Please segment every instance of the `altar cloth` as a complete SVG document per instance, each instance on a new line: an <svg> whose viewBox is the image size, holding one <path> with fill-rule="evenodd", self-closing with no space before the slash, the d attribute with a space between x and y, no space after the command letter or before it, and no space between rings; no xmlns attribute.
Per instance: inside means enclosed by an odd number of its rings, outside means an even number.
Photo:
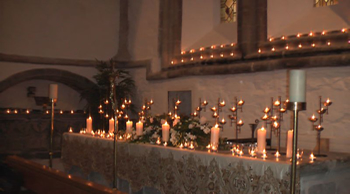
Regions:
<svg viewBox="0 0 350 194"><path fill-rule="evenodd" d="M159 145L131 143L123 141L117 141L117 173L118 179L122 179L128 181L131 192L139 191L146 187L154 188L165 194L178 193L289 193L290 172L291 160L282 157L277 161L275 157L270 154L267 159L255 158L247 156L233 156L228 153L209 153L205 151L201 151L175 148ZM72 133L63 133L62 152L62 161L67 172L74 166L80 168L85 175L92 173L98 173L111 185L113 178L113 140L104 138L93 137L89 135L76 134ZM298 165L298 169L304 169L303 171L298 170L297 183L298 193L309 193L307 189L315 189L315 183L321 185L329 180L324 179L322 183L315 181L315 176L324 173L329 173L329 166L323 166L323 172L318 169L321 165L310 164L306 161ZM345 159L342 164L346 166L350 163ZM350 173L346 173L343 177L350 178ZM333 160L334 164L338 164L339 160ZM335 182L335 190L339 187ZM333 181L337 179L334 175Z"/></svg>

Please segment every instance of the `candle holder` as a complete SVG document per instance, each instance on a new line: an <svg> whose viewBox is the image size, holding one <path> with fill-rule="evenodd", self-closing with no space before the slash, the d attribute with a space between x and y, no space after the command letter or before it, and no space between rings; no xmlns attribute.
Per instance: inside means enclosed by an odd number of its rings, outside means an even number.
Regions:
<svg viewBox="0 0 350 194"><path fill-rule="evenodd" d="M142 108L141 112L138 113L138 114L140 118L139 120L143 120L143 119L148 117L149 111L151 110L151 106L155 103L154 102L152 99L149 101L148 102L147 98L145 98L144 103L142 106Z"/></svg>
<svg viewBox="0 0 350 194"><path fill-rule="evenodd" d="M278 96L278 98L275 102L271 96L271 107L267 107L263 110L264 116L260 118L265 122L265 128L269 128L267 127L269 124L270 128L270 148L267 150L274 150L276 149L272 149L272 133L276 134L277 138L277 151L279 151L279 155L280 154L284 155L286 153L281 153L280 146L281 148L281 127L283 119L283 114L287 112L286 105L289 101L288 98L286 101L282 102L281 100L281 96Z"/></svg>
<svg viewBox="0 0 350 194"><path fill-rule="evenodd" d="M317 154L314 155L317 157L327 157L327 155L323 154L321 154L321 133L324 129L322 126L323 119L323 115L326 114L328 114L328 111L329 107L332 103L329 98L324 102L322 102L322 98L323 97L319 96L319 109L317 110L318 116L318 118L314 115L309 118L309 121L312 122L312 130L316 130L317 132ZM317 121L319 121L318 124L315 125L316 120ZM323 104L323 108L322 106Z"/></svg>
<svg viewBox="0 0 350 194"><path fill-rule="evenodd" d="M222 109L226 104L224 100L221 101L220 98L218 98L217 105L218 108L215 107L215 106L211 108L211 110L213 113L212 117L215 118L215 123L218 124L219 128L223 129L222 130L223 132L224 126L226 124L226 120L223 118L220 122L219 118L220 116L220 112L222 112Z"/></svg>
<svg viewBox="0 0 350 194"><path fill-rule="evenodd" d="M196 117L200 118L201 116L201 114L200 114L202 110L205 112L206 112L206 106L208 105L208 101L204 100L202 103L201 98L199 98L199 105L191 115L194 117Z"/></svg>
<svg viewBox="0 0 350 194"><path fill-rule="evenodd" d="M242 99L238 101L237 98L238 97L233 98L235 99L234 104L232 108L230 108L230 110L232 113L233 114L229 115L228 116L231 122L230 125L231 127L234 123L235 125L236 143L238 143L238 133L242 132L241 131L241 128L244 124L243 120L239 119L238 121L238 111L236 110L241 110L242 113L243 111L243 106L245 102Z"/></svg>

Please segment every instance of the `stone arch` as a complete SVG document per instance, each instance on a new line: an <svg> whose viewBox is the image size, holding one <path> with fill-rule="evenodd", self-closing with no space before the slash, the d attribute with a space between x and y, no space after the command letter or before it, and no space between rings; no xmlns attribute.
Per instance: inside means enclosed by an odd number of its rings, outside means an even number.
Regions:
<svg viewBox="0 0 350 194"><path fill-rule="evenodd" d="M90 103L91 99L86 95L87 91L92 91L98 89L97 85L88 79L82 76L68 71L57 69L49 68L44 69L34 69L25 71L12 75L4 80L0 81L0 93L13 86L22 82L35 79L40 79L53 81L64 84L70 87L76 91L81 94L81 96L85 99Z"/></svg>

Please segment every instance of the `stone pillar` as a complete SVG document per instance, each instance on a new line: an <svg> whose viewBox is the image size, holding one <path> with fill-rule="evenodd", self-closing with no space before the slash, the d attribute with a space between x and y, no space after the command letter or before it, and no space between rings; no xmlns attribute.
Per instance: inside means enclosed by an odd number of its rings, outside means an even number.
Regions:
<svg viewBox="0 0 350 194"><path fill-rule="evenodd" d="M238 0L237 5L237 17L237 35L238 45L243 55L244 56L248 54L254 53L258 51L258 46L259 42L266 41L267 37L267 0Z"/></svg>
<svg viewBox="0 0 350 194"><path fill-rule="evenodd" d="M119 41L118 50L117 54L113 57L114 60L121 61L129 61L131 58L128 47L129 45L129 41L128 37L129 33L129 29L128 10L128 0L120 0L119 12L120 14L119 21L120 19L119 26Z"/></svg>
<svg viewBox="0 0 350 194"><path fill-rule="evenodd" d="M182 0L160 0L160 5L159 28L159 54L161 61L161 67L164 68L168 67L174 55L179 55L181 52L181 44L182 22Z"/></svg>

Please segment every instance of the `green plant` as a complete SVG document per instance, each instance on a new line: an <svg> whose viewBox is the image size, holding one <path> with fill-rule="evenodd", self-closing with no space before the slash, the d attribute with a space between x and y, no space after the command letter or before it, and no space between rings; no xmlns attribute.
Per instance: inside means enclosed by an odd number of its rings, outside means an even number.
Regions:
<svg viewBox="0 0 350 194"><path fill-rule="evenodd" d="M114 68L116 65L116 61L112 60L106 61L98 61L98 65L95 66L98 72L94 77L97 83L97 87L88 89L81 94L88 102L88 107L89 113L94 119L94 129L99 128L105 124L106 120L100 115L98 111L98 107L103 104L106 99L110 101L109 97L111 88L110 78L115 76L115 83L116 107L120 108L123 103L125 99L131 99L134 95L135 87L135 83L128 71L120 69ZM113 115L112 110L111 103L105 105L105 110L109 112L109 115ZM135 108L133 104L131 104L130 109L132 113L136 113ZM119 126L123 126L121 121Z"/></svg>

